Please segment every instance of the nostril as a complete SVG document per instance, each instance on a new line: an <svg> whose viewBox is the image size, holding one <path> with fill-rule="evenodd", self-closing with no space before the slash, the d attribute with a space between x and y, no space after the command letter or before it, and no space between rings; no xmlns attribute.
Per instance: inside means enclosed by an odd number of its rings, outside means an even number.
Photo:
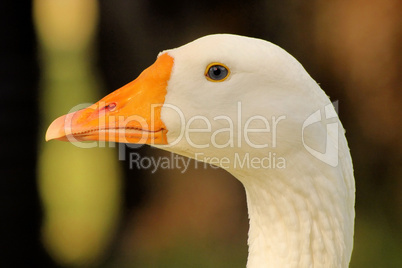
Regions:
<svg viewBox="0 0 402 268"><path fill-rule="evenodd" d="M115 110L116 106L116 103L112 103L108 104L105 108L106 109L109 111L111 111Z"/></svg>

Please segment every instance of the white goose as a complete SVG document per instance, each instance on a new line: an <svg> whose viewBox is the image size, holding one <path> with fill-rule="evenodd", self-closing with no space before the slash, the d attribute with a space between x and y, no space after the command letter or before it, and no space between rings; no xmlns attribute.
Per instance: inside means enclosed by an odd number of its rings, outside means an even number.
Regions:
<svg viewBox="0 0 402 268"><path fill-rule="evenodd" d="M147 69L134 81L112 93L90 107L58 118L50 125L45 139L72 140L100 140L151 144L176 153L221 166L243 183L246 191L250 224L248 243L249 251L247 267L348 267L353 246L355 190L352 163L344 131L329 99L298 61L278 46L262 40L226 34L205 36L179 48L161 52L153 65ZM321 114L329 120L322 120Z"/></svg>

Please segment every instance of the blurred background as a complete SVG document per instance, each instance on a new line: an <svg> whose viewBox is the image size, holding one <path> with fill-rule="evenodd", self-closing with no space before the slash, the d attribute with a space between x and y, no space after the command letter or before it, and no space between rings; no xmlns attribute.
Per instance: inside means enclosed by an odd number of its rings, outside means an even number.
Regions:
<svg viewBox="0 0 402 268"><path fill-rule="evenodd" d="M201 267L245 267L247 255L247 237L248 223L244 190L239 182L223 171L210 168L191 169L183 174L177 169L156 171L130 169L128 161L118 161L131 152L138 152L142 157L158 155L171 157L167 153L148 147L115 149L113 144L100 144L100 148L80 149L68 143L44 141L45 130L51 121L79 104L90 103L136 78L141 71L153 63L159 51L179 46L205 35L215 33L232 33L260 38L274 42L296 57L333 100L339 100L339 113L345 128L354 162L356 185L356 209L355 240L351 267L402 267L402 141L401 109L402 103L402 15L402 2L398 0L309 1L227 0L209 2L152 0L55 0L11 1L0 1L0 93L2 104L0 115L1 136L0 143L0 267Z"/></svg>

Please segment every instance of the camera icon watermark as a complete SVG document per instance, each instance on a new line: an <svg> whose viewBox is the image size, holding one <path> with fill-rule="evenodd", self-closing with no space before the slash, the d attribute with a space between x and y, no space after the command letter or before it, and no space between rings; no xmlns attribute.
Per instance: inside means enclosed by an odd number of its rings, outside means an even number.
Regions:
<svg viewBox="0 0 402 268"><path fill-rule="evenodd" d="M338 153L339 131L339 120L334 120L336 122L326 123L326 136L325 140L326 144L324 152L320 152L312 148L306 144L304 132L307 127L319 122L330 119L334 118L338 118L337 112L338 102L339 101L335 101L334 103L326 105L323 112L324 114L324 118L322 117L320 109L316 111L307 118L304 122L302 128L302 142L305 149L312 155L323 162L333 167L337 166L339 161L338 160L339 156Z"/></svg>

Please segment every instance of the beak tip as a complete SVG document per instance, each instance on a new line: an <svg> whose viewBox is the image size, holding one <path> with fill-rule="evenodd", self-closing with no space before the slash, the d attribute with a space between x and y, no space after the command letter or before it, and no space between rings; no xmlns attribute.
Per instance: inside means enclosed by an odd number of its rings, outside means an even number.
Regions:
<svg viewBox="0 0 402 268"><path fill-rule="evenodd" d="M55 139L58 139L65 136L65 132L64 129L65 125L64 120L65 122L65 116L61 116L53 121L48 128L46 132L45 139L47 141Z"/></svg>
<svg viewBox="0 0 402 268"><path fill-rule="evenodd" d="M49 129L48 129L45 136L45 141L47 142L53 139L51 134L49 133Z"/></svg>

